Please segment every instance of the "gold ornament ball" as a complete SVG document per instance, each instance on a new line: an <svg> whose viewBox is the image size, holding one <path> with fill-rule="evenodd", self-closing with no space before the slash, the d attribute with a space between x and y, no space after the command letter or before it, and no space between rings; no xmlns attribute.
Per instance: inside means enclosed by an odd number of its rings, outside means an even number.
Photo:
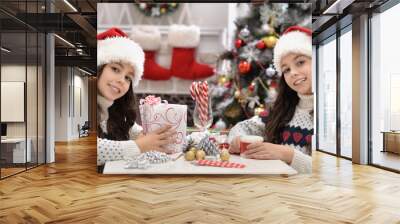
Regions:
<svg viewBox="0 0 400 224"><path fill-rule="evenodd" d="M264 107L262 106L255 108L254 113L254 114L258 116L260 113L264 111Z"/></svg>
<svg viewBox="0 0 400 224"><path fill-rule="evenodd" d="M234 96L235 98L239 98L241 94L240 90L236 90L234 94Z"/></svg>
<svg viewBox="0 0 400 224"><path fill-rule="evenodd" d="M221 86L225 84L227 80L226 76L222 75L224 76L220 76L218 79L219 86L220 84Z"/></svg>
<svg viewBox="0 0 400 224"><path fill-rule="evenodd" d="M223 149L220 154L220 157L221 161L229 161L230 155L228 150L227 149Z"/></svg>
<svg viewBox="0 0 400 224"><path fill-rule="evenodd" d="M198 150L196 153L196 160L203 160L205 157L205 152L202 150Z"/></svg>
<svg viewBox="0 0 400 224"><path fill-rule="evenodd" d="M192 151L188 151L187 153L186 151L185 158L187 161L193 161L195 158L195 153Z"/></svg>
<svg viewBox="0 0 400 224"><path fill-rule="evenodd" d="M272 35L270 36L265 37L261 40L263 40L267 48L273 48L275 45L278 39L278 38Z"/></svg>
<svg viewBox="0 0 400 224"><path fill-rule="evenodd" d="M165 8L161 8L160 11L163 15L166 11L166 9Z"/></svg>
<svg viewBox="0 0 400 224"><path fill-rule="evenodd" d="M197 150L197 148L193 147L192 147L188 150L191 151L195 154Z"/></svg>

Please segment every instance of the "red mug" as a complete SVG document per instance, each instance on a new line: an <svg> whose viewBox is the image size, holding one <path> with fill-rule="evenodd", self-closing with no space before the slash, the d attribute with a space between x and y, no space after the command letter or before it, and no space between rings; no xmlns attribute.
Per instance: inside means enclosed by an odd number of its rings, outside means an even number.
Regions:
<svg viewBox="0 0 400 224"><path fill-rule="evenodd" d="M259 136L253 135L245 135L240 137L240 154L241 154L247 150L247 146L253 143L259 142L263 142L263 138Z"/></svg>

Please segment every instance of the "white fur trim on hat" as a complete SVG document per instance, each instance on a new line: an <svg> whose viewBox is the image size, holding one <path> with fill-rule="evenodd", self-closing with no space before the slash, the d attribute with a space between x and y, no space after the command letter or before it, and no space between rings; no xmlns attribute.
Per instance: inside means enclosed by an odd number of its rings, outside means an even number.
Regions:
<svg viewBox="0 0 400 224"><path fill-rule="evenodd" d="M171 25L169 30L168 37L168 42L172 47L191 48L196 47L199 45L200 41L200 28L197 26L193 25L189 26L183 25Z"/></svg>
<svg viewBox="0 0 400 224"><path fill-rule="evenodd" d="M131 31L130 38L140 45L143 49L143 50L154 51L160 49L161 43L161 36L160 32L157 27L153 26L134 26Z"/></svg>
<svg viewBox="0 0 400 224"><path fill-rule="evenodd" d="M141 47L129 38L125 37L115 37L111 38L108 38L104 40L98 40L97 45L97 66L99 66L114 62L124 62L128 63L132 65L134 69L134 79L132 82L133 87L137 86L138 82L140 81L143 74L144 66L144 53Z"/></svg>
<svg viewBox="0 0 400 224"><path fill-rule="evenodd" d="M297 31L292 31L280 37L274 49L274 65L279 74L281 74L281 61L283 57L290 53L294 53L301 54L311 57L312 57L312 37L303 32Z"/></svg>

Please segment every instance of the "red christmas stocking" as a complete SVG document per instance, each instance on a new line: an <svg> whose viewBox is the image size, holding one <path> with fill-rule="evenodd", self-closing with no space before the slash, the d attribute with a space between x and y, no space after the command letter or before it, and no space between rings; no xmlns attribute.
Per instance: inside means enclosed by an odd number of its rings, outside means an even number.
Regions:
<svg viewBox="0 0 400 224"><path fill-rule="evenodd" d="M190 80L205 78L214 75L214 69L208 65L202 64L197 63L195 57L195 48L199 45L200 39L200 31L199 27L195 26L173 25L169 29L168 40L169 43L173 48L171 66L170 71L172 76Z"/></svg>
<svg viewBox="0 0 400 224"><path fill-rule="evenodd" d="M143 78L151 80L167 80L171 78L170 71L167 69L157 64L155 57L156 53L161 47L161 35L157 27L153 26L135 26L132 30L130 38L136 42L141 46L144 51L145 55L144 70Z"/></svg>

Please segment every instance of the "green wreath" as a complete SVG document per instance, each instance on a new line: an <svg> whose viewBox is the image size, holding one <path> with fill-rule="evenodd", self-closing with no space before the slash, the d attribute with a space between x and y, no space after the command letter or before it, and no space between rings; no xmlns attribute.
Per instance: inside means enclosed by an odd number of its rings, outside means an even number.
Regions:
<svg viewBox="0 0 400 224"><path fill-rule="evenodd" d="M160 17L164 15L170 14L174 12L178 9L179 5L178 3L140 3L136 4L137 7L144 15L152 17Z"/></svg>

